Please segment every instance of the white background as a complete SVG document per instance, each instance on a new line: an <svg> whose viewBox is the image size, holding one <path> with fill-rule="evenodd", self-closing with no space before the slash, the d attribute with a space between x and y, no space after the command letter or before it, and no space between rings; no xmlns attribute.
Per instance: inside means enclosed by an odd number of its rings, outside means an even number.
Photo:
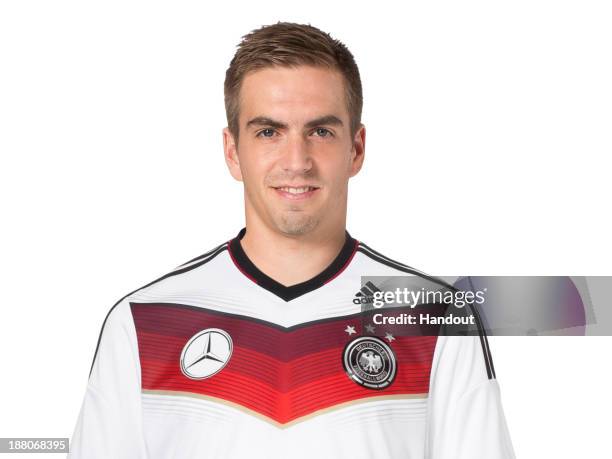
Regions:
<svg viewBox="0 0 612 459"><path fill-rule="evenodd" d="M71 437L105 313L118 299L194 257L235 236L243 224L242 185L231 178L223 160L221 129L226 125L223 101L223 77L240 37L255 28L281 20L310 23L348 44L360 67L364 89L363 121L367 127L366 160L361 173L351 181L347 228L353 236L391 257L435 275L611 275L610 168L612 113L612 14L606 2L580 1L437 2L403 3L402 7L386 2L148 2L5 1L0 4L0 191L1 195L0 437ZM517 458L610 458L611 362L611 338L495 337L490 343Z"/></svg>

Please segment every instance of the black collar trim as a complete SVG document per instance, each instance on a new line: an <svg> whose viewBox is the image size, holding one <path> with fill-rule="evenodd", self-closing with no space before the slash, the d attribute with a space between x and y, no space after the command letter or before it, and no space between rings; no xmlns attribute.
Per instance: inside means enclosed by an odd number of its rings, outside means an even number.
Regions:
<svg viewBox="0 0 612 459"><path fill-rule="evenodd" d="M237 236L229 241L229 253L232 260L236 266L244 275L263 288L273 293L286 301L290 301L296 298L319 288L332 280L340 274L349 264L355 254L359 243L360 242L353 238L345 228L345 243L336 257L323 271L309 280L289 286L285 286L267 275L257 268L247 256L242 247L240 241L246 233L246 227L242 227Z"/></svg>

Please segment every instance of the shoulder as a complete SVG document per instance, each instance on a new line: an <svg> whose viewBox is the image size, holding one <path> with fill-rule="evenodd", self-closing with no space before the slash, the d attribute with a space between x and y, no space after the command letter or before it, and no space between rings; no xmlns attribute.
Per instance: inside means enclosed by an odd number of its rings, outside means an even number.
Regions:
<svg viewBox="0 0 612 459"><path fill-rule="evenodd" d="M197 271L201 272L207 268L213 266L213 261L221 254L228 250L229 241L226 241L211 248L202 254L196 257L184 262L144 285L127 294L122 298L134 298L141 294L147 294L163 284L172 284L173 281L179 281L180 278Z"/></svg>
<svg viewBox="0 0 612 459"><path fill-rule="evenodd" d="M228 249L228 246L231 240L228 240L212 248L204 253L181 264L176 267L170 274L175 273L185 272L189 270L207 263L207 262L211 260L224 251Z"/></svg>
<svg viewBox="0 0 612 459"><path fill-rule="evenodd" d="M416 273L422 273L422 272L408 265L390 257L376 250L369 245L364 242L360 240L357 245L356 250L361 253L368 257L372 260L376 262L390 267L398 270L409 271Z"/></svg>
<svg viewBox="0 0 612 459"><path fill-rule="evenodd" d="M228 240L208 250L202 254L179 265L153 280L122 296L114 305L110 307L101 326L91 367L93 370L93 365L96 359L103 333L109 328L119 326L128 326L132 320L132 316L130 308L130 300L137 299L139 295L147 293L148 289L161 284L166 280L175 279L189 272L206 265L225 250L227 250Z"/></svg>
<svg viewBox="0 0 612 459"><path fill-rule="evenodd" d="M445 355L462 356L466 358L471 354L474 362L482 363L483 371L476 371L476 375L485 375L490 379L496 378L490 349L485 328L482 322L481 314L476 304L469 304L467 309L474 317L477 333L473 336L439 336L437 349L446 349ZM386 268L384 276L390 277L412 275L415 280L408 283L417 288L422 288L456 292L463 289L459 288L455 283L451 284L443 279L433 276L387 256L361 241L358 241L357 250L371 262L364 268L364 272L374 271L381 274L383 269L371 269L371 267L379 265ZM377 287L389 289L393 286L407 286L405 282L394 283L390 280L381 284Z"/></svg>
<svg viewBox="0 0 612 459"><path fill-rule="evenodd" d="M365 259L369 261L371 265L378 265L386 267L389 275L395 275L400 276L408 274L416 276L444 287L454 289L454 287L449 284L444 280L431 275L391 257L376 250L371 246L362 241L358 241L356 251L362 254Z"/></svg>

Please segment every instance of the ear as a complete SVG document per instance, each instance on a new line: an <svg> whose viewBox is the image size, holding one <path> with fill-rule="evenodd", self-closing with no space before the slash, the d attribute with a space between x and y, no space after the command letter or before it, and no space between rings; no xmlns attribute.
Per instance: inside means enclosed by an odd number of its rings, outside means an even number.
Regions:
<svg viewBox="0 0 612 459"><path fill-rule="evenodd" d="M243 181L242 173L240 167L239 158L237 150L237 146L233 135L230 131L228 127L224 127L222 132L223 138L224 158L230 172L233 178L238 181Z"/></svg>
<svg viewBox="0 0 612 459"><path fill-rule="evenodd" d="M355 134L353 141L353 146L351 150L351 154L350 177L355 176L361 169L365 156L365 150L366 130L364 124L360 124L359 128Z"/></svg>

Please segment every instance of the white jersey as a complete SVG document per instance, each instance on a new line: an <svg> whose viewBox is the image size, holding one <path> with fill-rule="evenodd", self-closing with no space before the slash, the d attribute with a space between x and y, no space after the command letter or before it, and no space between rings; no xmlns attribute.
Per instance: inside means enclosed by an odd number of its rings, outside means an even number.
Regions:
<svg viewBox="0 0 612 459"><path fill-rule="evenodd" d="M355 296L363 295L362 276L428 276L381 254L346 233L346 242L333 262L312 280L285 287L256 268L239 244L247 229L243 227L237 236L122 298L111 308L103 324L68 456L73 459L248 459L326 458L343 459L425 459L502 459L515 457L500 400L500 392L484 330L479 336L395 336L382 326L363 325L361 305Z"/></svg>

